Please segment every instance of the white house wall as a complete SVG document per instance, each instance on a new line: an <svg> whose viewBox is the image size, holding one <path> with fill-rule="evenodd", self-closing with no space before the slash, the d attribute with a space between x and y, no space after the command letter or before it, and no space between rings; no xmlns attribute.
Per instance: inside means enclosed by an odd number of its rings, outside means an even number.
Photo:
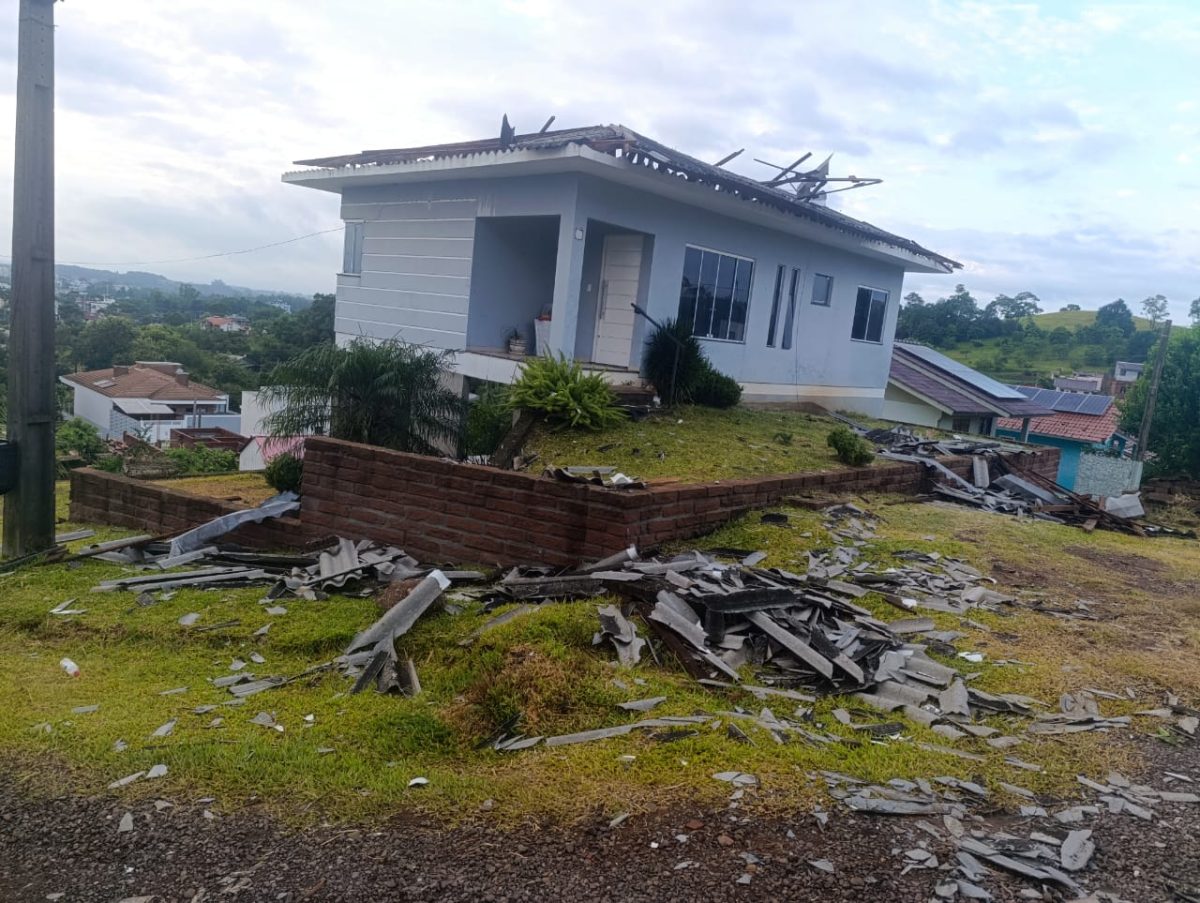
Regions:
<svg viewBox="0 0 1200 903"><path fill-rule="evenodd" d="M580 179L576 215L650 233L654 236L647 311L657 319L677 316L685 250L688 244L750 258L755 262L744 343L701 339L708 357L717 368L743 382L750 400L788 400L816 395L804 387L845 388L844 393L820 393L832 404L842 404L870 414L879 412L890 366L892 344L903 279L902 267L891 265L589 177ZM793 348L766 347L776 267L800 267L803 281L798 297ZM890 292L881 343L854 342L850 336L857 292L862 285ZM833 277L832 303L827 307L808 304L812 276L816 271ZM646 322L639 320L634 345L639 348L648 331ZM783 327L784 311L781 304L779 330Z"/></svg>
<svg viewBox="0 0 1200 903"><path fill-rule="evenodd" d="M588 220L651 234L644 270L646 305L654 318L677 316L685 249L689 244L751 258L755 265L744 342L701 341L714 366L742 382L748 401L814 401L876 415L882 411L903 279L902 266L811 241L590 176L563 174L532 177L473 179L346 188L341 216L365 222L361 275L339 275L335 329L340 344L360 335L383 339L395 337L457 352L466 348L476 216L560 216L551 341L552 348L575 349L588 345L596 299L580 296ZM777 266L801 269L793 346L768 348L766 338ZM881 343L860 342L849 338L859 286L888 291L889 300ZM814 272L833 277L832 303L826 308L808 303ZM634 366L649 328L640 319L634 337Z"/></svg>
<svg viewBox="0 0 1200 903"><path fill-rule="evenodd" d="M80 387L73 383L65 383L73 388L73 414L91 423L98 428L104 438L110 438L112 434L111 417L113 406L112 399L87 387Z"/></svg>
<svg viewBox="0 0 1200 903"><path fill-rule="evenodd" d="M339 274L334 328L340 344L360 335L381 339L397 337L410 342L451 350L465 350L476 216L556 215L574 206L575 176L565 175L376 186L346 189L341 210L343 220L364 222L363 252L360 275Z"/></svg>
<svg viewBox="0 0 1200 903"><path fill-rule="evenodd" d="M943 412L936 408L894 385L889 384L886 388L882 415L885 419L901 423L938 428L943 418Z"/></svg>

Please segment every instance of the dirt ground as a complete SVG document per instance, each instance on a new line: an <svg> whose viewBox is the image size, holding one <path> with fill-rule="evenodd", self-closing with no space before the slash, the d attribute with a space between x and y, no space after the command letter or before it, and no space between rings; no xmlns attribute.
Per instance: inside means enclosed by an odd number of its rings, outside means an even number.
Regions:
<svg viewBox="0 0 1200 903"><path fill-rule="evenodd" d="M570 898L601 901L713 900L717 899L847 901L873 900L912 903L934 899L934 887L945 882L956 849L937 821L854 814L832 804L825 828L808 812L788 818L755 815L753 804L719 809L676 807L633 818L614 828L598 814L571 826L548 827L532 823L505 830L490 826L485 812L453 830L423 819L399 819L369 830L327 825L295 831L254 810L209 818L204 801L145 802L128 809L110 798L30 798L0 773L0 899L14 903L61 899L65 903L115 903L122 900L193 903L230 899L245 901L535 901ZM1125 814L1101 814L1091 824L1098 853L1077 879L1088 889L1132 901L1188 900L1200 890L1200 805L1163 803L1150 823ZM1142 741L1146 773L1135 777L1160 786L1165 770L1200 779L1200 746L1174 747ZM967 827L1026 835L1032 830L1063 834L1058 822L977 810ZM995 872L984 882L996 901L1020 901L1033 885ZM902 874L907 850L925 846L945 867ZM118 830L125 812L132 813L133 830ZM827 859L835 871L827 873L809 863Z"/></svg>

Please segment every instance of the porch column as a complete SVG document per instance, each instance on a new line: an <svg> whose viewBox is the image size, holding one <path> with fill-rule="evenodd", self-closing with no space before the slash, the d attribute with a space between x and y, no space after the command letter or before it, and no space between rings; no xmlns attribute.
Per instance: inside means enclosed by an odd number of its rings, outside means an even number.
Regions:
<svg viewBox="0 0 1200 903"><path fill-rule="evenodd" d="M578 214L574 206L560 216L560 221L550 334L550 347L556 354L562 352L569 358L574 358L579 312L579 301L586 234L586 217Z"/></svg>
<svg viewBox="0 0 1200 903"><path fill-rule="evenodd" d="M1019 435L1019 441L1026 444L1029 440L1029 435L1031 419L1030 417L1024 417L1022 420L1021 429Z"/></svg>

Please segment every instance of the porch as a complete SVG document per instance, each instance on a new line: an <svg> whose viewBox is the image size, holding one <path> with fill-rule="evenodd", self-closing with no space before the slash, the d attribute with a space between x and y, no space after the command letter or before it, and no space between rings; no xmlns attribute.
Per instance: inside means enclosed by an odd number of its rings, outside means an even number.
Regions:
<svg viewBox="0 0 1200 903"><path fill-rule="evenodd" d="M654 236L617 225L589 219L582 228L572 228L558 215L477 217L476 221L464 350L458 353L458 370L466 375L506 383L515 376L520 360L535 354L563 354L617 384L639 380L641 330L632 305L645 306Z"/></svg>

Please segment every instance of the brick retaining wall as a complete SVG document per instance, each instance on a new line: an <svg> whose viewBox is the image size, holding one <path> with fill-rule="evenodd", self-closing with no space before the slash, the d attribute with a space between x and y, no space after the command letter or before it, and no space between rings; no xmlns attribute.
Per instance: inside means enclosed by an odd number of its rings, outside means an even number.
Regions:
<svg viewBox="0 0 1200 903"><path fill-rule="evenodd" d="M441 460L321 437L306 439L301 518L308 533L373 539L396 544L423 561L497 563L536 562L566 566L605 556L631 544L643 548L703 534L747 511L776 504L790 495L807 494L916 493L927 487L925 470L920 464L890 463L868 468L730 480L700 485L665 485L644 490L615 490L551 480L533 475ZM1058 466L1059 450L1046 448L1022 454L1022 466L1053 478ZM970 459L953 457L942 461L962 476L969 477Z"/></svg>
<svg viewBox="0 0 1200 903"><path fill-rule="evenodd" d="M70 477L70 516L72 521L120 526L157 536L182 532L212 519L241 509L247 506L196 495L165 485L87 468L72 471ZM242 526L227 536L225 540L256 548L292 548L303 545L307 536L298 518L284 517L270 521Z"/></svg>
<svg viewBox="0 0 1200 903"><path fill-rule="evenodd" d="M608 555L631 544L647 549L669 541L702 535L750 510L776 505L789 496L879 493L915 494L929 487L922 465L897 462L866 468L737 479L708 484L658 486L643 490L615 490L393 451L320 437L306 439L301 515L241 527L226 539L254 548L294 548L321 537L369 538L398 545L422 561L492 564L535 562L566 566ZM244 507L117 474L82 468L71 473L71 520L121 526L156 535L173 534ZM1042 448L1022 455L1022 467L1052 478L1058 470L1058 449ZM964 477L969 477L970 460L950 457L942 462Z"/></svg>

